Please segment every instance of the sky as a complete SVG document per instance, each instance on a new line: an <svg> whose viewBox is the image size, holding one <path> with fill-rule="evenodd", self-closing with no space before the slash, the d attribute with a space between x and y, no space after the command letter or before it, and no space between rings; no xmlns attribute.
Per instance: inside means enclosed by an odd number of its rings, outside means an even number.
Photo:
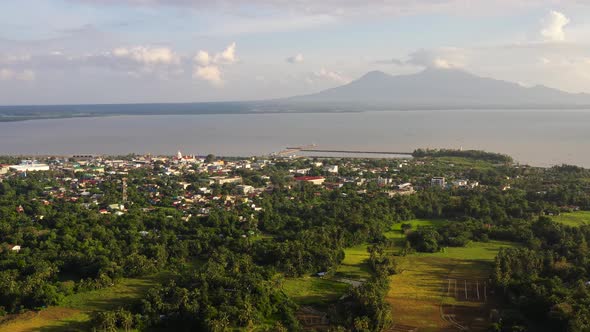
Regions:
<svg viewBox="0 0 590 332"><path fill-rule="evenodd" d="M526 86L543 85L575 93L590 92L590 1L584 0L268 0L9 0L0 2L0 105L182 102L260 100L311 93L348 83L369 71L378 70L394 75L411 74L429 67L462 69L482 76L515 82Z"/></svg>

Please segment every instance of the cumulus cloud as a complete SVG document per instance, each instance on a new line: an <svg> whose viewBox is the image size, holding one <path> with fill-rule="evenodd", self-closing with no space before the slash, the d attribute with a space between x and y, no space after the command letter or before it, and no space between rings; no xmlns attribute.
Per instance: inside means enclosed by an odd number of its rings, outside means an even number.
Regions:
<svg viewBox="0 0 590 332"><path fill-rule="evenodd" d="M237 61L235 53L236 49L236 44L237 43L233 42L224 50L220 53L216 54L214 58L214 62L218 64L232 64L236 62Z"/></svg>
<svg viewBox="0 0 590 332"><path fill-rule="evenodd" d="M183 57L166 47L134 46L132 47L119 47L106 51L82 54L78 54L62 51L52 51L44 53L25 55L0 55L0 68L7 69L2 76L22 80L35 80L35 73L56 70L61 72L86 68L106 70L117 73L137 77L144 75L151 75L161 78L167 78L173 75L180 75L184 70Z"/></svg>
<svg viewBox="0 0 590 332"><path fill-rule="evenodd" d="M287 58L286 60L288 63L295 64L302 63L304 62L304 58L302 54L300 53L295 55L294 55Z"/></svg>
<svg viewBox="0 0 590 332"><path fill-rule="evenodd" d="M223 85L222 71L221 70L223 66L234 64L238 61L236 55L236 43L234 42L227 46L224 50L212 56L209 52L202 50L201 49L193 59L194 64L193 73L193 77L204 80L215 86L219 86Z"/></svg>
<svg viewBox="0 0 590 332"><path fill-rule="evenodd" d="M194 62L202 66L208 66L211 61L211 57L210 57L208 52L200 50L194 58Z"/></svg>
<svg viewBox="0 0 590 332"><path fill-rule="evenodd" d="M34 71L27 69L21 71L8 68L1 68L0 71L0 80L5 81L11 80L24 81L31 81L35 80L36 76Z"/></svg>
<svg viewBox="0 0 590 332"><path fill-rule="evenodd" d="M202 79L216 86L220 86L224 84L221 76L221 72L218 66L212 65L195 67L193 74L193 77Z"/></svg>
<svg viewBox="0 0 590 332"><path fill-rule="evenodd" d="M542 22L543 26L540 32L541 37L546 41L565 41L565 34L564 30L565 26L569 24L570 20L563 13L556 11L551 11L548 15Z"/></svg>

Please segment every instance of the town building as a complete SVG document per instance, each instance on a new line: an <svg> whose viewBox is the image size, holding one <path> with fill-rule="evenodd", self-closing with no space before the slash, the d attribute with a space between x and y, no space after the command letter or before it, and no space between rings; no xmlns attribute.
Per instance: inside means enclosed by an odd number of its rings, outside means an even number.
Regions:
<svg viewBox="0 0 590 332"><path fill-rule="evenodd" d="M446 182L445 177L433 177L431 180L431 185L432 187L436 187L445 188L446 186Z"/></svg>
<svg viewBox="0 0 590 332"><path fill-rule="evenodd" d="M2 164L0 164L0 174L4 174L8 173L8 172L10 169L10 165Z"/></svg>
<svg viewBox="0 0 590 332"><path fill-rule="evenodd" d="M255 189L253 186L247 185L238 185L237 187L236 185L236 190L241 193L244 194L248 194L253 193Z"/></svg>
<svg viewBox="0 0 590 332"><path fill-rule="evenodd" d="M242 178L238 176L236 177L227 177L219 176L215 176L213 177L208 178L214 183L215 183L220 185L232 183L240 183L242 182Z"/></svg>
<svg viewBox="0 0 590 332"><path fill-rule="evenodd" d="M324 183L325 179L324 177L320 176L302 176L300 177L295 177L294 180L296 181L303 182L307 182L311 183L315 185L320 185Z"/></svg>
<svg viewBox="0 0 590 332"><path fill-rule="evenodd" d="M389 185L392 183L392 179L390 178L386 178L378 177L377 180L377 185L381 187Z"/></svg>
<svg viewBox="0 0 590 332"><path fill-rule="evenodd" d="M18 165L13 165L9 166L9 168L18 172L42 171L47 171L50 169L49 166L50 165L38 163L37 161L33 160L24 160Z"/></svg>
<svg viewBox="0 0 590 332"><path fill-rule="evenodd" d="M328 165L324 167L324 170L325 172L337 174L338 172L338 165Z"/></svg>

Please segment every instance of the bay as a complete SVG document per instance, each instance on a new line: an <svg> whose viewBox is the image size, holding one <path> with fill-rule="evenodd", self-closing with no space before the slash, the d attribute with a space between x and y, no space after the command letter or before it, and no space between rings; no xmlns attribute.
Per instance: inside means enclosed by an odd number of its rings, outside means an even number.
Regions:
<svg viewBox="0 0 590 332"><path fill-rule="evenodd" d="M0 154L20 155L121 154L133 153L174 154L179 150L186 154L233 156L263 155L279 151L288 146L316 144L318 149L386 151L412 151L417 148L451 148L476 149L509 154L519 162L540 166L547 166L564 163L590 167L590 110L433 110L429 111L378 111L351 113L289 113L178 115L123 116L38 120L0 123Z"/></svg>

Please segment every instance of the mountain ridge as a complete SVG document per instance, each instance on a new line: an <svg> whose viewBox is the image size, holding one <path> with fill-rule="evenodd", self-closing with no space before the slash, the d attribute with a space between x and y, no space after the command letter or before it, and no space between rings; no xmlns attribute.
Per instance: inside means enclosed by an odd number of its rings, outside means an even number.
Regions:
<svg viewBox="0 0 590 332"><path fill-rule="evenodd" d="M525 87L517 83L474 75L469 72L459 69L428 68L415 74L399 75L395 76L379 71L371 71L345 85L321 91L317 93L291 97L283 100L293 103L306 103L315 102L324 104L350 102L358 104L381 104L414 106L423 105L430 105L442 107L454 105L473 106L500 105L520 107L525 105L552 106L575 106L590 105L590 94L582 93L570 93L541 85L536 85L532 87Z"/></svg>

